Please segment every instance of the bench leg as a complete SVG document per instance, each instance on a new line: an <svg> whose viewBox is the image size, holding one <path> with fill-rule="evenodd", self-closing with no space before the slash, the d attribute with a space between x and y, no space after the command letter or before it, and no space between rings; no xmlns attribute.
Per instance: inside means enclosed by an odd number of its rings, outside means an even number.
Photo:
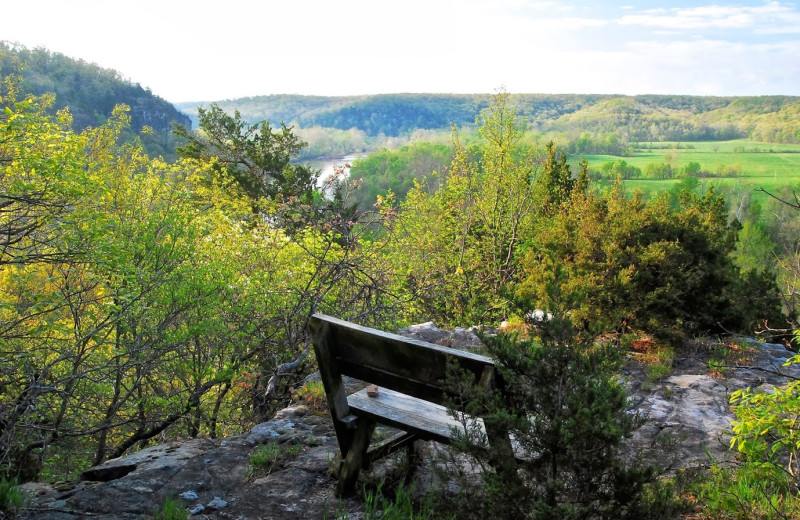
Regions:
<svg viewBox="0 0 800 520"><path fill-rule="evenodd" d="M413 481L413 479L421 462L424 460L423 451L420 439L415 439L414 441L409 443L405 447L408 464L407 472L404 476L404 480L405 484L410 485Z"/></svg>
<svg viewBox="0 0 800 520"><path fill-rule="evenodd" d="M340 468L337 486L337 496L341 497L352 493L360 470L365 461L366 454L375 426L375 421L366 420L362 418L358 420L358 424L354 433L352 443Z"/></svg>
<svg viewBox="0 0 800 520"><path fill-rule="evenodd" d="M492 455L489 462L492 467L497 471L506 486L510 488L516 486L519 482L515 457L508 430L489 419L484 419L487 437Z"/></svg>

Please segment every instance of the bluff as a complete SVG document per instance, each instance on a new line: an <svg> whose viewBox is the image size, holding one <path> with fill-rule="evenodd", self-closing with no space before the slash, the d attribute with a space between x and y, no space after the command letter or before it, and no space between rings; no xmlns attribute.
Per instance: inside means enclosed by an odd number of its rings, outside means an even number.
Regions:
<svg viewBox="0 0 800 520"><path fill-rule="evenodd" d="M243 435L222 439L175 439L108 462L84 472L82 481L56 484L29 483L24 486L32 500L21 516L32 520L74 520L85 518L134 520L155 513L168 497L174 497L198 518L221 519L305 519L331 517L343 510L358 519L366 506L360 496L339 500L333 495L338 448L328 413L317 404L299 401ZM800 370L781 366L793 354L780 345L741 341L742 353L723 373L708 370L714 349L700 343L686 348L675 361L671 374L657 381L647 380L645 366L632 358L621 375L630 392L631 411L642 413L649 419L630 442L629 449L672 469L709 466L711 457L724 465L735 460L728 448L728 429L734 416L728 404L729 393L740 388L783 384L790 377L800 377ZM447 346L471 349L481 342L470 330L443 331L428 323L401 330L405 335ZM279 445L281 456L267 468L252 469L250 455L267 442ZM422 493L432 481L430 467L434 446L421 446L422 460L414 473ZM402 468L390 460L362 476L363 484L375 484L382 478L397 478Z"/></svg>
<svg viewBox="0 0 800 520"><path fill-rule="evenodd" d="M68 107L73 118L72 128L76 131L101 124L110 116L116 105L124 104L130 107L131 126L132 134L127 138L131 138L147 126L154 132L143 137L143 142L150 155L162 155L168 158L174 157L174 144L171 132L174 123L191 128L191 119L166 100L154 94L148 89L123 77L119 72L41 48L28 49L23 46L0 41L0 77L18 74L21 79L19 86L21 93L34 95L55 94L55 101L52 112Z"/></svg>

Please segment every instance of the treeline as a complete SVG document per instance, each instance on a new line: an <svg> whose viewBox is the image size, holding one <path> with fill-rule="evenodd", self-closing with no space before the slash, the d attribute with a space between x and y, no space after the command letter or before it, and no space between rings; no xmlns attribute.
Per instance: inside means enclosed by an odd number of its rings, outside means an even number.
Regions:
<svg viewBox="0 0 800 520"><path fill-rule="evenodd" d="M786 96L738 97L669 96L553 95L519 94L510 96L521 120L531 131L570 143L570 153L601 153L622 155L636 143L659 141L700 141L748 138L765 142L800 143L800 126L796 125L800 99ZM474 128L474 114L490 104L490 95L391 94L370 96L332 97L275 95L222 101L218 105L230 113L237 109L244 119L252 122L264 119L294 124L301 128L314 126L344 130L355 129L364 132L367 138L407 136L417 129L448 131L452 124L462 128ZM187 113L196 110L197 103L180 104Z"/></svg>
<svg viewBox="0 0 800 520"><path fill-rule="evenodd" d="M643 168L627 163L624 159L613 161L608 161L602 164L599 169L590 169L590 175L595 179L614 180L618 178L623 180L642 179L702 178L719 177L736 177L743 174L743 167L737 163L726 165L717 165L713 170L705 169L699 162L691 161L681 167L675 167L674 160L667 162L652 162L645 164Z"/></svg>
<svg viewBox="0 0 800 520"><path fill-rule="evenodd" d="M55 94L55 102L48 110L52 114L67 106L72 117L72 130L79 131L89 127L103 125L118 104L129 106L130 130L123 130L125 139L140 138L150 154L163 156L169 159L175 159L175 143L171 134L173 122L189 127L192 120L170 103L157 96L147 89L124 78L116 71L40 48L28 49L22 46L0 41L0 77L16 73L21 65L20 94L31 94L36 96ZM154 132L141 135L141 129L148 126Z"/></svg>
<svg viewBox="0 0 800 520"><path fill-rule="evenodd" d="M446 175L447 169L453 158L452 146L423 142L417 142L392 150L384 149L370 154L354 163L350 171L350 178L355 188L351 200L362 209L367 209L376 203L379 197L387 197L390 193L399 201L405 200L407 194L420 182L425 182L429 189L433 190Z"/></svg>

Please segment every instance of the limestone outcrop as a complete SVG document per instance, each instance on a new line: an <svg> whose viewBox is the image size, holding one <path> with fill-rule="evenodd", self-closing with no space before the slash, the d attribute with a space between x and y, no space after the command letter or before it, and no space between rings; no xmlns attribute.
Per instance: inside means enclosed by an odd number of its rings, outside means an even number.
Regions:
<svg viewBox="0 0 800 520"><path fill-rule="evenodd" d="M32 483L24 487L33 499L21 517L33 520L77 520L83 518L137 520L155 513L168 497L176 498L199 519L300 519L335 518L337 510L347 510L353 519L360 519L364 506L359 496L340 501L333 496L335 481L332 474L338 455L336 439L326 411L313 409L305 404L297 404L279 412L271 421L255 426L249 433L224 439L180 439L147 448L86 471L79 482L55 485ZM646 380L643 367L632 361L622 375L631 393L631 410L649 418L632 440L631 449L640 451L665 465L674 464L679 467L708 465L711 457L723 463L732 461L727 431L734 416L728 404L729 394L738 388L782 384L790 377L800 377L798 367L781 367L792 353L779 345L753 344L748 360L719 374L709 371L708 355L701 351L676 359L672 374L656 382ZM405 334L441 344L469 348L480 343L474 333L464 329L452 332L441 331L429 324L404 330ZM261 444L276 442L285 454L269 467L252 471L249 457ZM674 455L665 456L664 443L674 445Z"/></svg>

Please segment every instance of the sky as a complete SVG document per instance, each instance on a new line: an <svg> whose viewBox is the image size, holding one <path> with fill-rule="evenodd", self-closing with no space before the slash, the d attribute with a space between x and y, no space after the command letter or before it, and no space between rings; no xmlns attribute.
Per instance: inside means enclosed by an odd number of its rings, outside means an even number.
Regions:
<svg viewBox="0 0 800 520"><path fill-rule="evenodd" d="M212 101L270 94L345 95L422 92L427 93L555 93L738 95L800 95L800 5L789 1L742 0L657 1L395 0L231 0L219 1L197 0L35 0L8 2L3 6L0 39L33 48L40 47L116 70L123 76L171 102Z"/></svg>

